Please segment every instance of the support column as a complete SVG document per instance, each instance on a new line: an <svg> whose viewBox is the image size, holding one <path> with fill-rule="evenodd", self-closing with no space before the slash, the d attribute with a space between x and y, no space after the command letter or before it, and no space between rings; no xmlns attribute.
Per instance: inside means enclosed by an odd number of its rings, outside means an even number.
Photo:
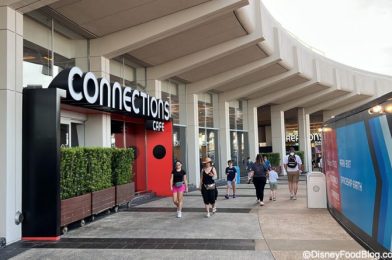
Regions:
<svg viewBox="0 0 392 260"><path fill-rule="evenodd" d="M110 114L104 114L100 113L98 114L89 114L85 123L85 128L86 134L85 145L91 147L95 146L102 147L111 147L111 118ZM97 78L103 77L110 81L110 60L104 57L90 57L90 71L94 73Z"/></svg>
<svg viewBox="0 0 392 260"><path fill-rule="evenodd" d="M22 212L21 204L22 184L22 106L23 70L23 15L6 6L1 6L0 9L0 110L0 210L0 239L5 237L7 245L21 239L21 225L15 224L15 215L18 211Z"/></svg>
<svg viewBox="0 0 392 260"><path fill-rule="evenodd" d="M249 152L249 156L252 161L254 161L256 157L256 156L259 152L259 148L258 129L258 122L257 111L257 107L251 106L250 107L248 102L247 115L248 113L248 121L247 119L248 127L248 132Z"/></svg>
<svg viewBox="0 0 392 260"><path fill-rule="evenodd" d="M282 173L285 175L287 174L283 166L283 158L286 154L285 135L285 126L284 111L281 110L274 106L271 106L271 122L272 140L272 144L273 152L275 153L279 153L281 158Z"/></svg>
<svg viewBox="0 0 392 260"><path fill-rule="evenodd" d="M312 171L312 155L311 150L310 129L310 115L306 112L304 108L299 108L298 111L298 119L299 144L300 150L304 152L304 161L303 163L304 171Z"/></svg>
<svg viewBox="0 0 392 260"><path fill-rule="evenodd" d="M86 40L75 40L76 49L75 60L75 66L79 67L82 71L86 72L89 71L89 67L88 48L88 41Z"/></svg>
<svg viewBox="0 0 392 260"><path fill-rule="evenodd" d="M228 159L231 159L231 149L230 136L229 113L229 103L227 102L219 96L219 147L220 166L218 179L224 179L225 175L224 170L226 168ZM218 120L214 120L213 122L218 121ZM216 116L215 119L218 119Z"/></svg>
<svg viewBox="0 0 392 260"><path fill-rule="evenodd" d="M147 80L147 86L146 90L149 95L157 98L161 98L161 81L159 80Z"/></svg>
<svg viewBox="0 0 392 260"><path fill-rule="evenodd" d="M199 140L199 136L198 113L198 96L195 94L187 94L187 133L186 137L187 147L188 154L187 155L188 161L189 183L196 185L196 187L200 187L200 161Z"/></svg>

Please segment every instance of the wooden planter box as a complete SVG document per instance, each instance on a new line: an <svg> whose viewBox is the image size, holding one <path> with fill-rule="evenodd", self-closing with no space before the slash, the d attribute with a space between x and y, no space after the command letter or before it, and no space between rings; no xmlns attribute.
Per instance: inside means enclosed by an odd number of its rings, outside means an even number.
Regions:
<svg viewBox="0 0 392 260"><path fill-rule="evenodd" d="M116 186L116 200L115 205L120 205L128 203L134 196L135 194L135 186L134 182Z"/></svg>
<svg viewBox="0 0 392 260"><path fill-rule="evenodd" d="M113 208L115 205L115 195L116 195L115 191L115 187L114 186L112 187L98 191L92 193L92 214L97 214L106 210L109 209Z"/></svg>
<svg viewBox="0 0 392 260"><path fill-rule="evenodd" d="M82 220L92 214L91 208L92 198L91 193L90 193L83 195L63 200L61 200L61 226L65 226L76 221L81 220Z"/></svg>

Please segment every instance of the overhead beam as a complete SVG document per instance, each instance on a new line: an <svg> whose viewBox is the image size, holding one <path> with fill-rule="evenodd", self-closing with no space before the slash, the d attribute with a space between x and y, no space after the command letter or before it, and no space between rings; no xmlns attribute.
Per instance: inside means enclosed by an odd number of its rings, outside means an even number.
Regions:
<svg viewBox="0 0 392 260"><path fill-rule="evenodd" d="M188 55L182 57L157 66L152 67L147 69L147 75L149 79L153 79L162 80L172 77L208 63L230 54L236 51L246 48L259 42L264 40L260 32L256 32L251 34L240 37L234 39L211 47L192 54Z"/></svg>
<svg viewBox="0 0 392 260"><path fill-rule="evenodd" d="M331 87L331 88L326 89L319 92L308 95L305 95L304 97L297 99L291 101L281 105L276 106L276 109L279 110L283 111L287 111L293 108L298 107L302 107L304 103L306 103L315 99L323 95L325 95L333 92L337 90L336 89Z"/></svg>
<svg viewBox="0 0 392 260"><path fill-rule="evenodd" d="M295 75L297 75L300 73L296 70L292 71L288 71L278 75L274 76L268 78L248 85L239 87L229 91L227 91L222 94L222 98L226 100L233 100L241 98L248 96L257 91L260 91L268 88Z"/></svg>
<svg viewBox="0 0 392 260"><path fill-rule="evenodd" d="M375 99L375 97L374 96L370 97L365 97L364 95L364 100L359 101L343 106L337 108L333 110L325 111L323 112L324 121L328 121L327 120L345 112L352 110L371 101Z"/></svg>
<svg viewBox="0 0 392 260"><path fill-rule="evenodd" d="M267 58L261 59L242 66L210 77L187 85L187 91L191 93L201 93L211 89L213 89L226 84L235 80L239 78L244 77L258 71L270 66L278 62L282 61L280 50L281 46L280 45L279 35L278 31L274 28L274 46L275 52ZM255 28L261 32L261 26ZM258 16L256 13L256 19Z"/></svg>
<svg viewBox="0 0 392 260"><path fill-rule="evenodd" d="M282 60L275 55L274 55L242 66L219 74L187 85L187 90L191 93L201 93L213 89L231 82L239 78L244 77L257 71L268 67Z"/></svg>
<svg viewBox="0 0 392 260"><path fill-rule="evenodd" d="M328 100L324 102L305 109L306 113L309 114L315 113L315 112L323 110L337 105L353 97L359 95L356 93L348 93L332 100Z"/></svg>
<svg viewBox="0 0 392 260"><path fill-rule="evenodd" d="M162 39L189 29L213 19L221 15L232 11L248 4L249 0L214 0L165 16L127 29L116 32L110 34L90 41L90 56L105 56L108 58L112 58L118 56Z"/></svg>
<svg viewBox="0 0 392 260"><path fill-rule="evenodd" d="M317 81L315 80L311 80L307 82L306 82L293 86L289 88L283 89L276 92L271 93L264 96L256 99L252 99L248 101L248 105L250 106L259 107L265 105L269 103L273 103L277 100L281 98L285 98L290 96L293 94L303 90L317 83Z"/></svg>

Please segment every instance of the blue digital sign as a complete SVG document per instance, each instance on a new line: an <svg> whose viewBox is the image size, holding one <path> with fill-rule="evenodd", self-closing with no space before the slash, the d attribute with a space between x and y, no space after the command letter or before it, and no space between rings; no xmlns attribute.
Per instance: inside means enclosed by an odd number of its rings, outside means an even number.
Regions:
<svg viewBox="0 0 392 260"><path fill-rule="evenodd" d="M369 121L372 139L377 160L377 164L382 181L381 186L380 215L379 213L378 235L377 239L383 246L392 250L392 138L386 115L374 118Z"/></svg>
<svg viewBox="0 0 392 260"><path fill-rule="evenodd" d="M339 164L340 180L341 202L342 212L345 216L359 227L370 236L372 235L373 218L375 205L376 187L376 178L366 132L365 123L362 121L356 123L337 128L338 166Z"/></svg>

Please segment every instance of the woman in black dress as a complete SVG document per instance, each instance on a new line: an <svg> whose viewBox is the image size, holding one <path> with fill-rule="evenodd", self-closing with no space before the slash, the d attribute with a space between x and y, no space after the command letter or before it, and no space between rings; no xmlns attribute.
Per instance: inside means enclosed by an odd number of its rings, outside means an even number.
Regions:
<svg viewBox="0 0 392 260"><path fill-rule="evenodd" d="M207 212L206 217L210 217L210 207L213 214L216 212L215 202L217 197L217 190L214 179L216 178L217 174L216 169L212 166L212 162L211 158L206 157L203 161L203 167L201 171L200 183L201 191L206 211Z"/></svg>

